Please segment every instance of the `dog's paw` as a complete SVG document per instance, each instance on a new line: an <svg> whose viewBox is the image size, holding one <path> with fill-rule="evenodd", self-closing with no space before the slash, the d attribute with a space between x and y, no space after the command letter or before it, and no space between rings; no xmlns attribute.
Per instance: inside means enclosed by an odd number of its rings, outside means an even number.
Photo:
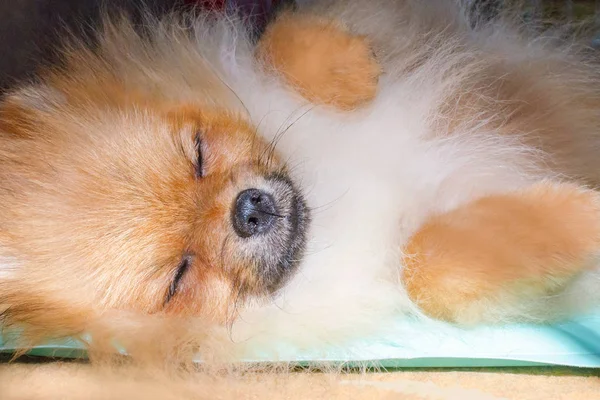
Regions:
<svg viewBox="0 0 600 400"><path fill-rule="evenodd" d="M539 184L526 190L510 194L485 197L450 212L431 218L412 238L404 250L403 280L409 295L421 310L431 317L461 324L489 323L519 320L541 321L554 318L557 310L543 310L544 300L561 292L575 275L593 266L600 246L600 199L597 192L582 189L569 185Z"/></svg>
<svg viewBox="0 0 600 400"><path fill-rule="evenodd" d="M299 14L288 13L283 15L270 25L259 43L257 50L259 58L272 67L279 73L307 99L318 104L328 104L343 110L355 109L376 97L380 68L365 37L353 35L335 21L325 21L316 17Z"/></svg>

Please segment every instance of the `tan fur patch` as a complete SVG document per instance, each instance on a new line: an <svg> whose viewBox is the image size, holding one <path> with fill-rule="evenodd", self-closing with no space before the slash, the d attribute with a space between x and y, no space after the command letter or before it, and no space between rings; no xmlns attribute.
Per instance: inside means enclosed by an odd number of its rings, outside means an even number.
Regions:
<svg viewBox="0 0 600 400"><path fill-rule="evenodd" d="M414 235L405 249L403 277L410 297L430 316L450 321L462 321L470 305L484 300L489 302L489 312L501 297L508 307L511 302L527 301L529 296L543 296L561 289L563 284L576 273L586 268L600 242L600 207L596 193L581 190L569 185L540 184L522 192L486 197L444 214L433 217Z"/></svg>
<svg viewBox="0 0 600 400"><path fill-rule="evenodd" d="M291 83L310 101L332 105L344 110L353 109L373 99L376 93L380 68L372 53L366 37L352 35L339 24L334 21L325 20L310 16L284 14L267 29L258 47L258 56L273 67Z"/></svg>

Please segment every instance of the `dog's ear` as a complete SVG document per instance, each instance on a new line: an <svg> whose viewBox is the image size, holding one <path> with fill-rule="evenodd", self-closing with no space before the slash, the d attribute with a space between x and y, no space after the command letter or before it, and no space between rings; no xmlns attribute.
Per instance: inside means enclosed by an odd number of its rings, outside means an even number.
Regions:
<svg viewBox="0 0 600 400"><path fill-rule="evenodd" d="M31 136L40 131L40 126L43 122L44 118L54 110L61 107L66 103L66 99L64 95L58 91L46 85L33 85L18 89L3 96L0 100L0 134L27 137Z"/></svg>
<svg viewBox="0 0 600 400"><path fill-rule="evenodd" d="M45 84L39 84L41 85L29 86L21 88L7 95L3 100L3 104L16 106L39 112L48 112L55 108L62 106L66 103L66 96L57 90Z"/></svg>
<svg viewBox="0 0 600 400"><path fill-rule="evenodd" d="M80 309L74 304L67 304L54 299L42 290L22 281L22 277L18 281L10 278L0 280L0 325L4 342L19 349L25 351L48 340L79 336L83 333L81 329L94 317Z"/></svg>
<svg viewBox="0 0 600 400"><path fill-rule="evenodd" d="M96 363L119 361L123 350L139 365L157 366L180 365L184 363L190 363L200 350L206 361L224 362L232 360L234 347L229 345L229 337L224 328L198 319L160 314L151 315L121 310L109 310L99 312L81 306L74 301L60 300L50 292L45 291L41 282L36 285L28 283L0 279L0 336L5 345L17 349L13 355L17 357L24 354L36 346L66 339L77 339L83 346L89 358Z"/></svg>

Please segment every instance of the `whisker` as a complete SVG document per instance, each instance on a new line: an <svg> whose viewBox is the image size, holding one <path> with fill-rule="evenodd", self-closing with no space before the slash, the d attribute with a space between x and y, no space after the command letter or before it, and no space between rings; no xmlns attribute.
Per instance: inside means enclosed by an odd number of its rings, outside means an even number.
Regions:
<svg viewBox="0 0 600 400"><path fill-rule="evenodd" d="M236 319L239 315L239 302L242 296L242 292L243 290L240 277L238 271L234 280L233 285L235 291L235 295L233 297L233 305L229 308L227 317L226 322L226 328L230 341L234 343L233 336L233 325Z"/></svg>
<svg viewBox="0 0 600 400"><path fill-rule="evenodd" d="M256 150L256 145L258 142L260 127L263 122L271 112L272 111L269 111L263 116L255 126L254 130L254 134L252 137L252 142L251 151L252 155L254 155ZM261 163L261 154L258 154L258 161L260 165Z"/></svg>
<svg viewBox="0 0 600 400"><path fill-rule="evenodd" d="M242 294L242 288L241 281L239 276L240 272L238 271L235 275L233 282L233 287L232 292L235 292L235 295L232 294L234 299L232 307L228 307L225 325L230 341L234 342L233 341L232 330L233 332L233 324L235 320L239 315L238 308L238 303L240 298ZM220 257L221 268L224 272L226 270L225 261L225 256L228 245L232 235L230 234L225 237L221 246Z"/></svg>
<svg viewBox="0 0 600 400"><path fill-rule="evenodd" d="M237 93L221 76L216 68L211 63L207 61L206 63L207 65L212 71L216 77L230 92L239 102L247 114L248 115L250 115L250 111L241 98ZM209 59L206 56L205 59Z"/></svg>
<svg viewBox="0 0 600 400"><path fill-rule="evenodd" d="M256 210L259 212L267 215L272 216L283 219L285 216L278 214L265 211L261 210Z"/></svg>
<svg viewBox="0 0 600 400"><path fill-rule="evenodd" d="M293 315L290 311L286 310L276 302L277 298L276 298L273 296L271 296L271 304L272 304L278 309L284 313L289 315Z"/></svg>
<svg viewBox="0 0 600 400"><path fill-rule="evenodd" d="M231 234L228 234L223 241L221 246L220 257L221 268L222 270L226 270L225 265L225 252L229 241L231 237Z"/></svg>
<svg viewBox="0 0 600 400"><path fill-rule="evenodd" d="M276 135L272 143L272 147L269 153L267 160L267 165L270 165L272 163L275 153L276 148L281 140L290 129L292 127L317 106L313 105L305 111L287 126L283 131Z"/></svg>
<svg viewBox="0 0 600 400"><path fill-rule="evenodd" d="M318 212L322 212L326 211L332 207L335 203L340 201L343 197L347 195L350 189L347 189L346 191L336 198L326 203L319 206L311 207L310 206L310 211L313 212L317 211Z"/></svg>
<svg viewBox="0 0 600 400"><path fill-rule="evenodd" d="M312 106L301 115L292 122L290 122L294 116L298 111L302 110L304 106L300 106L289 114L287 118L283 121L277 130L273 138L268 145L264 152L268 154L266 165L270 167L277 145L285 133L301 118L314 108L316 106ZM264 153L261 157L261 162L264 155Z"/></svg>
<svg viewBox="0 0 600 400"><path fill-rule="evenodd" d="M262 165L263 161L263 157L265 157L265 155L270 153L273 146L284 125L290 120L292 116L297 110L294 110L279 126L274 136L269 142L261 154L259 158L259 161Z"/></svg>

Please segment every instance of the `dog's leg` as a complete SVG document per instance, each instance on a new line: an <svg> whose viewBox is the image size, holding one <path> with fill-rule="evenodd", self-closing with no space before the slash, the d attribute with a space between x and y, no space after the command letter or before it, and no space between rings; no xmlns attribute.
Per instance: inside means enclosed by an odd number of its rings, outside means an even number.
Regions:
<svg viewBox="0 0 600 400"><path fill-rule="evenodd" d="M559 293L579 273L593 266L600 244L600 197L596 192L565 184L539 184L525 190L510 194L494 195L480 199L447 213L432 217L412 238L404 250L403 279L410 297L425 313L434 318L465 324L511 320L548 320L557 315L557 310L543 310L543 300ZM529 306L537 303L537 308Z"/></svg>
<svg viewBox="0 0 600 400"><path fill-rule="evenodd" d="M268 27L258 46L257 56L278 72L307 99L315 103L331 105L343 110L353 109L362 105L375 97L380 72L380 68L374 57L366 37L353 35L337 22L303 14L284 13Z"/></svg>

